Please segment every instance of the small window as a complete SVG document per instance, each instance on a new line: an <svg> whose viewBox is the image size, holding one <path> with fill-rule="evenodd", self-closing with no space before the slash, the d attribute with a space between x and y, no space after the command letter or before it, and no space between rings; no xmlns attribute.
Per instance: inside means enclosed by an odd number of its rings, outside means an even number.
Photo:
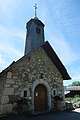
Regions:
<svg viewBox="0 0 80 120"><path fill-rule="evenodd" d="M24 97L27 97L27 91L24 91Z"/></svg>
<svg viewBox="0 0 80 120"><path fill-rule="evenodd" d="M41 34L41 32L40 28L36 27L36 33Z"/></svg>
<svg viewBox="0 0 80 120"><path fill-rule="evenodd" d="M53 94L55 97L56 93L56 92L57 91L53 90Z"/></svg>
<svg viewBox="0 0 80 120"><path fill-rule="evenodd" d="M40 76L40 78L43 78L43 73L41 73Z"/></svg>
<svg viewBox="0 0 80 120"><path fill-rule="evenodd" d="M54 96L58 95L57 94L57 93L56 89L53 89L52 94Z"/></svg>

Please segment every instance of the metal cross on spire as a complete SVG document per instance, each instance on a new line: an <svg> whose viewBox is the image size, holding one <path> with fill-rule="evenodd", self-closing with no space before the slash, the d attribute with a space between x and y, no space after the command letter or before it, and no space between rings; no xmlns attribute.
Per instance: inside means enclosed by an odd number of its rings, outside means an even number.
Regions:
<svg viewBox="0 0 80 120"><path fill-rule="evenodd" d="M37 16L37 12L36 11L38 8L37 9L37 4L34 5L35 10L35 18Z"/></svg>

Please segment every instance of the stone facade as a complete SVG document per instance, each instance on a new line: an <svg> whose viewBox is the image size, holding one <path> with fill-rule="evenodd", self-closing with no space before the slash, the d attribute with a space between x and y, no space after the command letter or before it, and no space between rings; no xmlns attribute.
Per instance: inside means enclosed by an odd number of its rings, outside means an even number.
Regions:
<svg viewBox="0 0 80 120"><path fill-rule="evenodd" d="M0 113L2 114L9 113L13 112L14 106L20 98L24 97L24 91L27 91L27 94L26 99L28 100L29 108L29 112L30 110L33 114L34 112L34 91L37 85L41 84L45 86L47 90L47 111L53 110L54 108L54 97L56 95L60 96L62 99L59 103L58 108L61 109L64 104L64 96L63 83L63 79L61 74L54 64L53 64L51 60L47 55L43 48L41 46L40 48L36 50L33 52L29 53L13 64L12 64L8 70L0 79ZM55 95L54 95L54 91L55 91Z"/></svg>

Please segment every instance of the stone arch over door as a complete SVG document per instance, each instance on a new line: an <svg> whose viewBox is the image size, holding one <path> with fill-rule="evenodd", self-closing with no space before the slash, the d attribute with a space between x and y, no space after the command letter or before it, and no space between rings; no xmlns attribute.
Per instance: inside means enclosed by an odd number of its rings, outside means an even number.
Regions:
<svg viewBox="0 0 80 120"><path fill-rule="evenodd" d="M41 84L42 85L46 87L47 93L47 111L50 111L51 107L51 92L50 87L47 82L48 81L45 81L41 79L39 80L37 80L33 82L32 91L32 108L33 112L35 112L34 109L35 109L34 106L34 98L35 100L34 96L35 92L34 94L35 91L35 88L39 85Z"/></svg>

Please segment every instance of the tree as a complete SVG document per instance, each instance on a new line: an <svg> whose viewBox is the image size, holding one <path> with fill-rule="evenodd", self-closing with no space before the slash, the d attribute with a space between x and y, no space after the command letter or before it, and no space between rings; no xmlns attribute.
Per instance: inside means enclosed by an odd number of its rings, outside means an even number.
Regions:
<svg viewBox="0 0 80 120"><path fill-rule="evenodd" d="M76 81L71 84L68 86L80 86L80 82L78 81Z"/></svg>

